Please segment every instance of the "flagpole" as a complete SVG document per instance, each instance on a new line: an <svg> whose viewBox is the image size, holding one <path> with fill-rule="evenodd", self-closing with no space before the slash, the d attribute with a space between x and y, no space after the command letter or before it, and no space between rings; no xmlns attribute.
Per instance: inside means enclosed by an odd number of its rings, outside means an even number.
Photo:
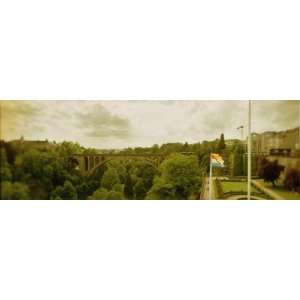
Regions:
<svg viewBox="0 0 300 300"><path fill-rule="evenodd" d="M251 100L248 100L248 152L248 186L247 191L248 189L247 199L250 200L251 200Z"/></svg>
<svg viewBox="0 0 300 300"><path fill-rule="evenodd" d="M210 156L210 165L209 180L209 200L212 200L212 166L211 153Z"/></svg>

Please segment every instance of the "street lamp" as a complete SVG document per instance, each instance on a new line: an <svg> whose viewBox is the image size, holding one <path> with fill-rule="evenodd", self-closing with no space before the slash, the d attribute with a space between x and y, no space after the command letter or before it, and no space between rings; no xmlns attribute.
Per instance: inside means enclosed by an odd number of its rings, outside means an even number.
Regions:
<svg viewBox="0 0 300 300"><path fill-rule="evenodd" d="M247 196L248 200L251 200L251 141L251 112L252 104L250 99L248 102L248 145L247 149L248 159L248 168L247 172L248 178L248 191Z"/></svg>
<svg viewBox="0 0 300 300"><path fill-rule="evenodd" d="M238 127L237 126L237 130L241 130L241 139L243 142L244 138L244 126L242 125Z"/></svg>

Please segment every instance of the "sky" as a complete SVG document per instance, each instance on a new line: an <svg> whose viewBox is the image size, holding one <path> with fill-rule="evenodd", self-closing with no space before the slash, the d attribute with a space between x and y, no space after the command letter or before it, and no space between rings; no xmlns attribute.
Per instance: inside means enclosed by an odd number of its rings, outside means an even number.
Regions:
<svg viewBox="0 0 300 300"><path fill-rule="evenodd" d="M86 147L91 147L101 149L107 149L146 146L171 142L183 142L193 143L205 140L214 140L224 133L225 139L241 137L241 132L236 129L243 124L246 128L248 113L248 101L114 101L61 101L0 101L0 113L1 121L0 134L1 139L8 140L18 139L22 136L27 140L46 140L60 142L65 140L77 142ZM252 101L252 132L277 131L292 128L299 126L299 101Z"/></svg>

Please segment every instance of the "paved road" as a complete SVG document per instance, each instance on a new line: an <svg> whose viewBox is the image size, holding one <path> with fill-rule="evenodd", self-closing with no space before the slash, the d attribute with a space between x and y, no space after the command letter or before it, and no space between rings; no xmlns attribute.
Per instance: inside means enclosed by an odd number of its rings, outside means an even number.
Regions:
<svg viewBox="0 0 300 300"><path fill-rule="evenodd" d="M261 190L266 194L268 195L272 198L276 200L281 200L283 197L279 195L279 194L272 190L266 187L260 182L257 180L253 180L250 182L252 182L254 186Z"/></svg>

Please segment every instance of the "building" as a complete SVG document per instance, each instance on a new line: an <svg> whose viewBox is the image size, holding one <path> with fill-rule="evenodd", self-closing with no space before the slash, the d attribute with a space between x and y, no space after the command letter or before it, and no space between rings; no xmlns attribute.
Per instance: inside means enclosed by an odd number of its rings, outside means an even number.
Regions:
<svg viewBox="0 0 300 300"><path fill-rule="evenodd" d="M55 146L55 144L50 142L46 139L47 140L25 140L23 136L19 139L10 141L11 144L21 151L30 148L34 148L42 150L47 150Z"/></svg>
<svg viewBox="0 0 300 300"><path fill-rule="evenodd" d="M299 155L299 151L300 149L299 145L300 137L300 127L278 132L272 131L268 131L260 134L254 133L252 135L252 152L265 155L269 155L272 153L287 154L291 156L295 156Z"/></svg>

